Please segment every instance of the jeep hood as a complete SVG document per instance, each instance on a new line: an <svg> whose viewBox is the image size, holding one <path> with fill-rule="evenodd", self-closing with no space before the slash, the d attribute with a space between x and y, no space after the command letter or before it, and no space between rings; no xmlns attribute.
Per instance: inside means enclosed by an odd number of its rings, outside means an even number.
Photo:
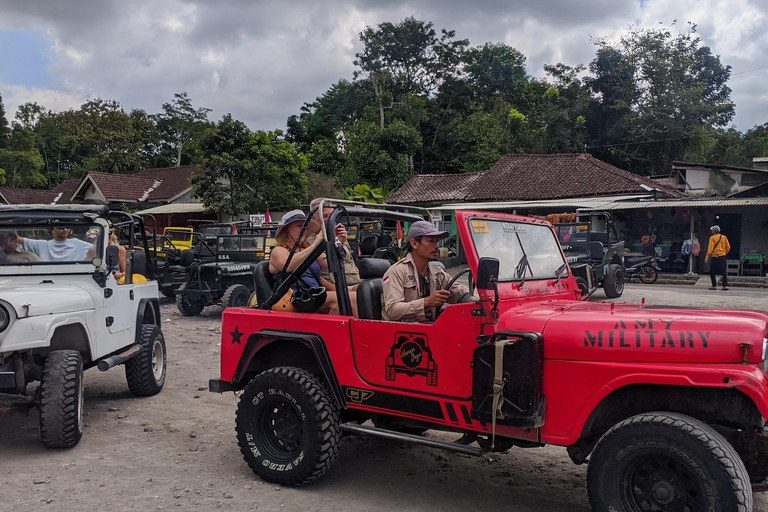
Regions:
<svg viewBox="0 0 768 512"><path fill-rule="evenodd" d="M71 285L60 285L44 283L38 284L6 284L0 284L0 300L9 303L15 310L18 317L20 318L51 314L65 313L91 309L95 307L92 296L86 291L81 288Z"/></svg>
<svg viewBox="0 0 768 512"><path fill-rule="evenodd" d="M744 347L740 344L749 344L747 362L757 363L761 362L762 342L768 327L768 313L756 311L713 309L679 308L668 306L652 306L625 304L556 302L524 306L528 311L522 312L517 308L509 309L500 320L500 328L508 330L525 330L543 333L545 359L627 362L726 363L742 363L744 358Z"/></svg>

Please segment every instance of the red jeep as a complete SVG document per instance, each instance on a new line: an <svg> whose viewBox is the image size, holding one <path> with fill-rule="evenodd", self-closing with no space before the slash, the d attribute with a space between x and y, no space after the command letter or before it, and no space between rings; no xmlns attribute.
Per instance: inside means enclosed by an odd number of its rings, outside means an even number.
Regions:
<svg viewBox="0 0 768 512"><path fill-rule="evenodd" d="M257 270L258 308L229 308L223 313L220 379L210 381L210 391L243 390L237 410L236 428L239 445L250 468L264 480L289 485L307 484L324 474L335 460L343 432L378 436L477 455L516 447L563 446L577 465L588 461L587 490L593 511L703 511L724 512L752 510L752 483L768 478L768 361L768 316L766 312L665 307L580 301L581 294L549 222L493 212L457 211L458 234L466 253L474 299L445 307L434 323L409 324L381 321L381 275L389 262L361 260L362 283L356 293L360 319L353 318L332 227L343 217L373 217L410 222L423 218L394 207L377 210L339 203L323 227L327 243L321 245L283 282L273 288L266 261ZM341 315L274 312L269 309L324 250L336 279ZM464 434L454 443L416 435L428 428Z"/></svg>

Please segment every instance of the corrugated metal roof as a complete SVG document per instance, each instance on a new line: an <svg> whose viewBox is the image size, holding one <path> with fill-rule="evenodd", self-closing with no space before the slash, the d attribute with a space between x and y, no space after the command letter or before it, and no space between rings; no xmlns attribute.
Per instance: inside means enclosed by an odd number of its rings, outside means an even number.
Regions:
<svg viewBox="0 0 768 512"><path fill-rule="evenodd" d="M141 214L164 214L187 213L195 213L204 212L205 208L203 203L173 203L171 204L163 205L145 210L140 211Z"/></svg>
<svg viewBox="0 0 768 512"><path fill-rule="evenodd" d="M602 205L598 207L592 206L580 208L580 210L623 210L657 208L672 207L678 208L699 207L728 207L751 206L768 206L768 197L757 197L755 198L718 198L696 199L681 199L650 201L630 202L615 202Z"/></svg>
<svg viewBox="0 0 768 512"><path fill-rule="evenodd" d="M528 201L475 202L446 204L429 209L432 210L499 210L523 208L531 209L542 208L554 208L561 207L582 208L599 209L602 205L611 204L622 201L637 201L641 199L647 199L653 197L650 195L619 195L617 196L607 196Z"/></svg>

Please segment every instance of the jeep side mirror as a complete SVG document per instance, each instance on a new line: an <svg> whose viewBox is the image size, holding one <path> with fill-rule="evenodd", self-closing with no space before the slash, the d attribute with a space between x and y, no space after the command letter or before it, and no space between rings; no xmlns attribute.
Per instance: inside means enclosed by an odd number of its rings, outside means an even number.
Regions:
<svg viewBox="0 0 768 512"><path fill-rule="evenodd" d="M483 257L479 260L477 275L477 288L485 290L493 289L493 282L498 279L499 271L499 260L495 258Z"/></svg>
<svg viewBox="0 0 768 512"><path fill-rule="evenodd" d="M119 247L115 245L111 245L106 248L106 263L107 267L111 267L113 268L117 267L118 263L119 251Z"/></svg>

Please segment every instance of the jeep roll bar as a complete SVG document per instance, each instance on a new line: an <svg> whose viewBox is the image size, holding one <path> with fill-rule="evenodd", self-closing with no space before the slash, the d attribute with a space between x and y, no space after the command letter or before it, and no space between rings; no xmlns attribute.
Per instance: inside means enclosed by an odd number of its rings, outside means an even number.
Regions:
<svg viewBox="0 0 768 512"><path fill-rule="evenodd" d="M429 213L425 210L404 205L377 205L373 207L369 204L353 201L330 199L323 198L315 209L311 209L302 228L302 234L315 214L326 207L326 202L330 203L334 209L325 222L321 223L321 230L326 244L318 245L294 270L274 288L269 298L264 303L257 305L261 309L269 309L279 301L289 289L320 255L324 250L327 254L329 270L334 276L339 311L339 315L352 316L352 310L347 288L341 253L337 249L335 231L335 226L340 216L353 217L371 217L398 221L413 222L424 220L429 216L409 213L409 210L420 210ZM295 245L289 256L289 261L295 251Z"/></svg>

